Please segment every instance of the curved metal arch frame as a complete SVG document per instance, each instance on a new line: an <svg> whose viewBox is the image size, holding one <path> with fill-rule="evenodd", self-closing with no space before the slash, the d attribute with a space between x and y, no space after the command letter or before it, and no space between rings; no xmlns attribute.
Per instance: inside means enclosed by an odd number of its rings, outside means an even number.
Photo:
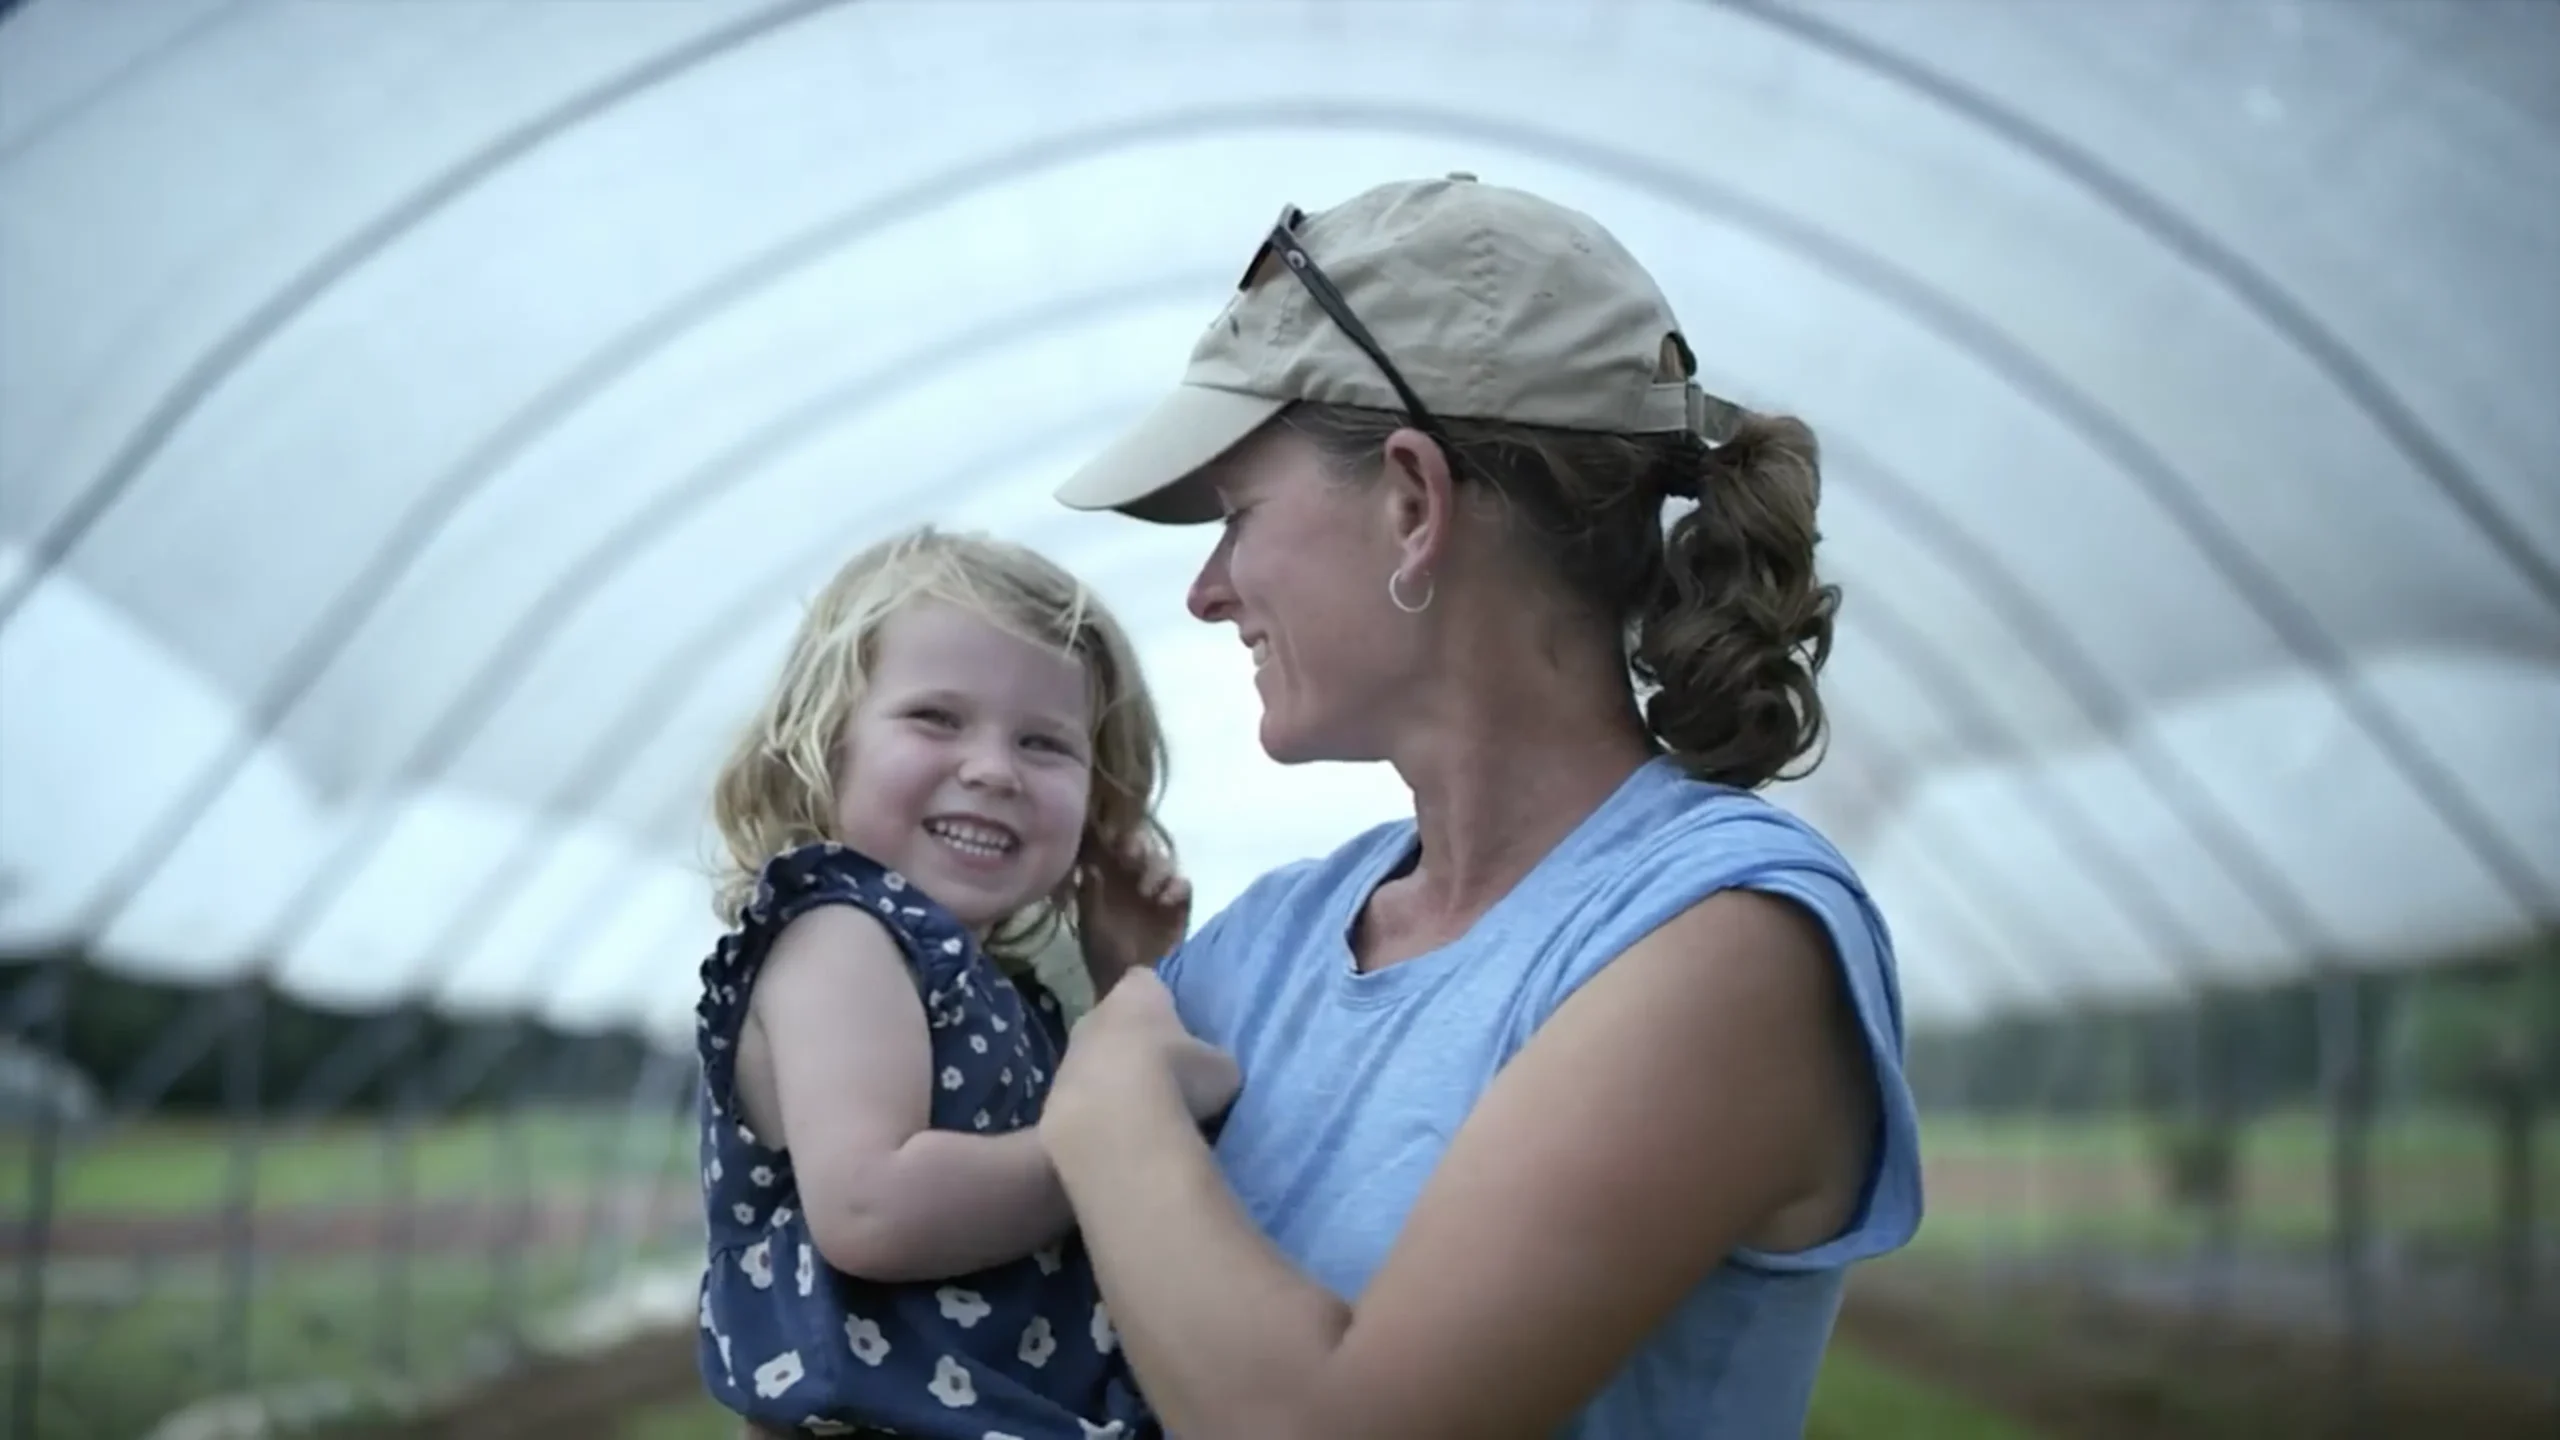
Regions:
<svg viewBox="0 0 2560 1440"><path fill-rule="evenodd" d="M1828 233L1697 177L1681 175L1609 148L1516 125L1405 107L1285 105L1209 111L1180 131L1195 135L1210 118L1239 130L1273 124L1320 128L1358 125L1495 139L1526 151L1556 155L1670 199L1695 213L1720 215L1899 308L1977 359L2075 431L2139 485L2302 660L2326 678L2344 709L2528 915L2538 911L2534 873L2440 763L2346 670L2343 651L2215 519L2186 478L2105 409L1950 297ZM457 485L481 486L558 416L735 296L754 290L894 213L902 215L1007 176L1133 143L1165 129L1160 119L1052 139L938 176L789 238L655 314L510 418L506 428L430 491L409 519L432 527L460 504L448 492ZM258 721L135 851L145 867L190 830L257 743L322 673L337 651L324 643L257 709ZM344 645L426 541L405 524L359 580L363 588L328 609L335 647ZM139 889L121 872L117 883L102 888L102 906Z"/></svg>
<svg viewBox="0 0 2560 1440"><path fill-rule="evenodd" d="M2535 551L2470 469L2358 352L2268 275L2127 174L1980 90L1888 47L1777 0L1702 0L1906 89L2032 157L2225 288L2327 377L2547 603L2560 610L2560 565ZM592 86L468 155L313 264L205 355L136 432L136 437L40 539L15 590L0 591L0 626L5 628L32 587L77 544L206 397L240 365L337 283L446 205L552 140L679 75L848 0L791 0L699 37ZM237 13L237 6L211 12L149 57L161 60ZM84 107L117 88L122 74L80 100Z"/></svg>
<svg viewBox="0 0 2560 1440"><path fill-rule="evenodd" d="M2264 270L2213 237L2171 203L2054 130L2038 124L1981 89L1783 0L1702 0L1919 95L2038 161L2224 289L2300 354L2382 433L2425 482L2435 489L2552 609L2560 612L2560 562L2537 551L2524 538L2525 532L2464 461L2390 385L2372 363Z"/></svg>
<svg viewBox="0 0 2560 1440"><path fill-rule="evenodd" d="M467 742L474 723L503 703L510 681L553 632L552 617L573 612L613 570L610 559L682 521L683 513L752 476L761 459L886 394L878 376L917 373L902 359L870 370L756 428L667 490L670 500L594 542L520 619L429 731L429 738L402 767L402 774L431 773ZM628 757L652 742L684 680L736 626L775 601L770 589L756 589L724 609L660 662L590 752L591 757ZM2161 945L2182 979L2199 979L2181 960L2199 947L2160 897L2145 890L2131 898L2107 876L2139 874L2116 858L2085 813L2035 787L2046 822L2073 852L2090 881ZM1886 616L1884 646L1951 713L1985 717L1993 708L1898 611L1870 596L1864 608ZM457 953L478 940L485 923L515 897L540 841L524 836L425 949L430 953ZM283 954L299 922L324 913L353 879L383 832L375 826L358 832L283 912L288 922L258 948L270 957ZM349 1053L319 1067L333 1082L359 1083L404 1048L411 1032L400 1023L424 997L423 984L385 1018L395 1033L385 1045L376 1026L350 1038ZM619 783L624 770L608 762L574 771L568 782L533 808L537 815L572 811ZM933 358L954 362L1042 323L1038 315L984 326L979 338L940 341ZM1870 457L1859 455L1838 479L1865 496L1872 474L1890 478L1875 491L1919 497L1918 488ZM1181 294L1191 283L1187 278L1130 286L1053 308L1071 315L1149 294ZM1955 531L1932 509L1922 543L1938 550ZM793 575L839 543L832 538L779 570ZM1097 414L1062 430L1099 427ZM212 1028L197 1040L212 1044L224 1031ZM1993 571L2007 577L1995 557L1986 557ZM1953 573L1971 577L1973 567L1958 565ZM1039 440L1011 439L1006 450ZM966 476L977 461L953 469ZM929 483L917 495L940 491Z"/></svg>
<svg viewBox="0 0 2560 1440"><path fill-rule="evenodd" d="M225 27L251 8L251 0L219 0L193 20L129 60L95 84L37 120L14 141L0 148L0 166L42 146L51 135L83 114L108 101L144 76L200 43L208 35ZM0 0L0 23L27 7L25 0Z"/></svg>
<svg viewBox="0 0 2560 1440"><path fill-rule="evenodd" d="M1914 63L1832 30L1818 22L1751 0L1725 0L1733 9L1784 26L1837 53L1864 51L1860 62L1933 95L1949 107L1977 117L2081 180L2106 192L2110 180L2120 183L2142 212L2194 247L2187 253L2209 256L2204 266L2247 294L2258 293L2252 303L2318 363L2401 445L2405 454L2462 508L2464 496L2447 487L2446 476L2477 493L2477 483L2344 343L2335 339L2287 297L2226 252L2220 251L2156 200L2099 167L2082 165L2086 159L2049 132L2040 132L1971 91ZM255 322L265 319L267 331L276 330L342 276L337 272L354 269L370 253L359 243L335 250L326 262L299 278L305 292L292 299L290 290L252 317L252 326L236 331L191 369L185 383L157 409L103 477L77 494L71 507L41 539L15 590L0 595L0 626L11 620L25 597L114 503L157 451L238 361L265 341ZM2375 719L2382 719L2396 740L2384 750L2413 782L2421 777L2407 774L2413 754L2432 778L2444 779L2443 769L2369 701L2349 712L2370 735ZM2482 510L2474 504L2463 511L2549 599L2560 589L2539 557L2526 550L2521 557L2494 524L2484 524ZM2465 799L2465 820L2454 827L2478 855L2481 835L2503 838ZM828 2L816 6L783 6L733 28L777 27ZM403 228L394 216L392 224L369 227L357 240L371 237L378 250ZM466 183L441 196L431 188L417 197L429 212L468 187ZM2517 870L2491 861L2489 867L2511 891L2517 890ZM2420 785L2420 793L2438 804L2442 793ZM574 106L551 112L575 123ZM2539 889L2526 871L2525 897ZM2335 683L2339 672L2323 666ZM2495 516L2494 501L2486 513Z"/></svg>
<svg viewBox="0 0 2560 1440"><path fill-rule="evenodd" d="M619 786L629 771L629 758L645 751L677 715L685 688L746 623L780 603L793 578L843 552L852 532L875 523L868 515L834 530L772 569L766 583L750 586L665 651L613 716L583 762L525 811L527 819L579 812ZM463 955L486 937L490 924L525 891L548 839L529 824L509 844L506 853L422 947L421 953ZM314 1071L326 1071L333 1084L359 1085L397 1057L418 1034L413 1016L424 1013L436 976L417 976L381 1016L354 1031ZM306 886L310 900L283 910L284 924L264 950L280 957L303 932L302 918L325 913L357 876L384 832L377 824L358 833L357 842L315 869ZM807 407L800 407L759 429L687 479L714 478L718 490L758 473L754 462L777 447L765 438L800 426ZM1029 437L1012 435L942 472L955 483L1029 440L1066 438L1103 430L1108 410L1094 406L1076 418ZM935 480L916 487L913 504L919 508L977 487ZM485 665L482 676L502 679L523 670L502 653ZM548 637L549 627L523 626L510 638L524 640L529 651ZM587 592L564 589L561 609L573 609ZM325 1096L295 1096L295 1104L313 1109Z"/></svg>
<svg viewBox="0 0 2560 1440"><path fill-rule="evenodd" d="M653 56L585 89L470 152L382 211L293 276L196 359L103 468L37 536L19 575L0 590L0 629L11 623L35 589L118 505L174 436L252 358L348 277L463 196L559 137L658 87L803 19L851 0L782 0Z"/></svg>
<svg viewBox="0 0 2560 1440"><path fill-rule="evenodd" d="M1049 322L1072 322L1092 310L1113 308L1137 294L1174 293L1201 278L1187 275L1077 297L884 362L755 428L667 487L662 500L592 543L520 614L397 770L398 779L432 776L452 761L530 669L528 663L617 570L617 557L682 523L687 514L757 476L764 461L806 435L895 397L903 387ZM656 663L559 787L527 809L526 820L576 811L620 782L620 762L646 748L674 713L684 686L740 623L774 602L774 586L758 586L720 611ZM397 812L387 797L368 811L308 873L270 927L248 948L253 964L238 984L270 979L296 943L326 916L390 834ZM375 1023L358 1029L319 1062L291 1105L308 1110L333 1088L360 1084L414 1039L415 1023L400 1018L425 999L435 977L419 976ZM423 947L423 954L460 954L517 894L523 868L541 849L541 838L527 831ZM794 576L844 542L833 533L775 572ZM969 489L929 479L911 491L918 505ZM1058 437L1101 427L1099 409L1054 430ZM989 455L976 455L944 472L954 482L987 463ZM198 1049L218 1042L225 1029L188 1032L185 1043ZM1027 437L1009 436L993 454L1020 447Z"/></svg>
<svg viewBox="0 0 2560 1440"><path fill-rule="evenodd" d="M2133 724L2133 701L2033 597L2015 571L1990 547L1979 543L1932 501L1926 490L1892 466L1848 443L1826 439L1824 448L1850 464L1845 479L1903 524L1920 546L1947 563L1950 575L1979 601L2043 672L2059 684L2082 714L2101 734L2134 742L2121 747L2153 793L2194 839L2233 873L2240 888L2290 944L2306 956L2322 956L2336 948L2335 939L2293 882L2185 762L2143 739ZM1968 704L1986 715L1997 711L1951 659L1943 661L1949 684L1965 690ZM1851 603L1872 607L1873 596Z"/></svg>
<svg viewBox="0 0 2560 1440"><path fill-rule="evenodd" d="M2189 991L2207 988L2218 978L2199 962L2206 949L2197 935L2078 800L2054 786L2017 775L2012 781L2039 821L2101 895L2151 943L2170 975ZM1944 714L1992 737L1994 743L2013 750L2024 750L2016 728L2007 722L1960 665L1897 607L1871 590L1856 601L1854 613L1888 663L1898 666Z"/></svg>
<svg viewBox="0 0 2560 1440"><path fill-rule="evenodd" d="M2033 964L2028 955L2057 948L2039 919L2027 923L2034 949L1990 930L1962 905L1941 905L1938 914L1971 934L1977 955L1997 955L1999 967L2009 975L2009 1009L2016 1009L2015 997L2030 996L2058 1007L2076 1003L2074 998L2055 988L2047 971ZM1940 856L1927 856L1917 872L1920 879L1932 890L1947 895L1978 892L1980 877L2002 875L2001 868L1988 862L1974 848L1971 835L1958 836L1952 847L1961 857L1942 861ZM1903 777L1917 772L1917 762L1890 741L1867 743L1866 748L1880 757L1880 768ZM1893 787L1877 783L1868 792L1888 806L1898 802ZM1968 883L1960 887L1949 877L1958 870L1969 875ZM1995 1017L2005 1008L1995 1004L1983 1008ZM1968 975L1979 967L1967 967Z"/></svg>
<svg viewBox="0 0 2560 1440"><path fill-rule="evenodd" d="M749 586L663 653L612 716L583 761L525 810L528 820L579 813L623 783L632 757L645 752L680 713L680 699L717 653L752 618L777 606L796 579L838 555L878 521L868 515L828 531L775 566L767 583ZM425 954L463 954L513 899L547 839L529 828L510 846L508 854L424 947ZM1111 409L1096 406L1067 421L1024 436L1009 432L995 445L966 457L915 489L904 509L921 510L980 488L963 482L1027 442L1061 441L1104 430ZM714 494L758 473L754 463L770 448L760 438L800 422L796 411L687 477ZM322 914L360 870L368 849L338 856L315 872L316 892L305 905L285 907L287 918ZM497 690L525 670L518 658L546 640L555 627L536 623L521 626L509 639L521 643L492 657L479 676ZM588 597L592 589L563 587L552 610L567 612ZM265 948L281 954L304 932L289 925Z"/></svg>

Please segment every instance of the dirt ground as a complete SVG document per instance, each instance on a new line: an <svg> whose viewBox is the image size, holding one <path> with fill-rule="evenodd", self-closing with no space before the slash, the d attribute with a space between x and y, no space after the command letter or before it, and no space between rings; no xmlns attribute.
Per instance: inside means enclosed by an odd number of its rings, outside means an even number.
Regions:
<svg viewBox="0 0 2560 1440"><path fill-rule="evenodd" d="M1871 1265L1854 1280L1839 1332L1845 1343L2027 1423L2056 1440L2450 1440L2560 1437L2560 1380L2494 1369L2394 1342L2390 1350L2352 1356L2330 1341L2248 1325L2228 1316L2203 1321L2129 1303L2051 1278L2003 1277L1913 1256ZM594 1357L519 1373L454 1408L365 1438L372 1440L545 1440L610 1436L623 1413L687 1396L694 1387L690 1332L646 1335ZM356 1254L403 1242L423 1252L472 1252L576 1238L591 1215L578 1204L497 1207L464 1204L422 1206L398 1216L368 1206L269 1211L256 1219L256 1246L266 1254ZM54 1231L47 1249L52 1257L207 1254L227 1243L217 1216L75 1217ZM1978 1181L1986 1203L2016 1193L1987 1174L1949 1177L1933 1173L1942 1200ZM2043 1185L2082 1183L2121 1195L2121 1176L2074 1175L2058 1166ZM694 1197L676 1193L659 1219L675 1225ZM16 1237L0 1229L0 1257Z"/></svg>
<svg viewBox="0 0 2560 1440"><path fill-rule="evenodd" d="M1859 1277L1845 1306L1838 1335L1871 1356L1919 1374L2062 1440L2408 1440L2549 1440L2560 1433L2560 1375L2534 1376L2403 1346L2357 1354L2329 1340L2135 1307L2059 1283L1983 1283L1941 1267L1896 1263Z"/></svg>
<svg viewBox="0 0 2560 1440"><path fill-rule="evenodd" d="M2025 1286L1983 1289L1904 1268L1873 1284L1855 1286L1840 1323L1840 1338L1875 1358L1920 1374L2058 1440L2190 1440L2543 1440L2560 1433L2560 1384L2410 1355L2342 1356L2336 1348L2224 1326L2202 1331L2081 1294ZM362 1440L560 1440L611 1435L622 1416L692 1393L691 1334L648 1335L593 1359L527 1372L450 1410Z"/></svg>

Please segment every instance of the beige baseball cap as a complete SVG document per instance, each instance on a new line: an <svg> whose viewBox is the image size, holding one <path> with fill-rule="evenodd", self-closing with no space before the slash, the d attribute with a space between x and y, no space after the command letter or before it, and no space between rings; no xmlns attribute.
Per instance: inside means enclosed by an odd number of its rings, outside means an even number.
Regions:
<svg viewBox="0 0 2560 1440"><path fill-rule="evenodd" d="M1459 417L1627 434L1691 431L1712 445L1728 434L1739 410L1696 386L1694 358L1665 297L1646 270L1598 221L1555 202L1460 174L1379 185L1316 215L1285 210L1228 302L1198 339L1179 385L1146 416L1062 483L1055 496L1070 508L1117 511L1166 524L1218 519L1217 497L1183 482L1299 400L1416 413L1417 422Z"/></svg>

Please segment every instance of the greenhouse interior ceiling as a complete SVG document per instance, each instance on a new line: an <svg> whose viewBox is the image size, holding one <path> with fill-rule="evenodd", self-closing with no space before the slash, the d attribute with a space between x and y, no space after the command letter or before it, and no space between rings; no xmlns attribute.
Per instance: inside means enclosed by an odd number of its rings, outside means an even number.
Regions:
<svg viewBox="0 0 2560 1440"><path fill-rule="evenodd" d="M681 1037L709 939L707 780L813 589L859 545L920 521L1023 539L1085 576L1137 635L1173 746L1166 816L1207 914L1267 867L1328 849L1408 802L1383 766L1278 766L1260 752L1248 654L1182 603L1210 533L1064 509L1052 488L1168 384L1280 206L1323 207L1381 180L1464 170L1595 214L1658 274L1720 394L1806 418L1823 438L1825 565L1845 591L1823 764L1772 791L1857 861L1895 928L1910 1019L1921 1028L2473 954L2560 924L2560 6L2543 3L1501 3L612 3L32 0L0 17L0 947L180 983L259 976L312 1003L368 1011L402 1004Z"/></svg>

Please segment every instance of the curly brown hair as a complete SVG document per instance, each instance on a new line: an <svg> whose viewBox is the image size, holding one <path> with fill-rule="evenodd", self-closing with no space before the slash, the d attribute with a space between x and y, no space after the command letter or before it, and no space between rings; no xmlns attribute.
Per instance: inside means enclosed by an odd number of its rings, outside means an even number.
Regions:
<svg viewBox="0 0 2560 1440"><path fill-rule="evenodd" d="M1812 429L1792 416L1745 413L1728 439L1712 447L1690 433L1622 435L1452 417L1441 419L1455 478L1480 481L1502 497L1534 556L1573 598L1610 620L1627 639L1629 673L1648 729L1662 748L1696 778L1748 789L1812 773L1827 731L1817 679L1829 656L1841 591L1817 575L1819 451ZM1375 475L1386 438L1412 423L1397 412L1300 403L1278 421L1306 436L1345 475ZM1664 528L1665 498L1696 496L1696 505Z"/></svg>

